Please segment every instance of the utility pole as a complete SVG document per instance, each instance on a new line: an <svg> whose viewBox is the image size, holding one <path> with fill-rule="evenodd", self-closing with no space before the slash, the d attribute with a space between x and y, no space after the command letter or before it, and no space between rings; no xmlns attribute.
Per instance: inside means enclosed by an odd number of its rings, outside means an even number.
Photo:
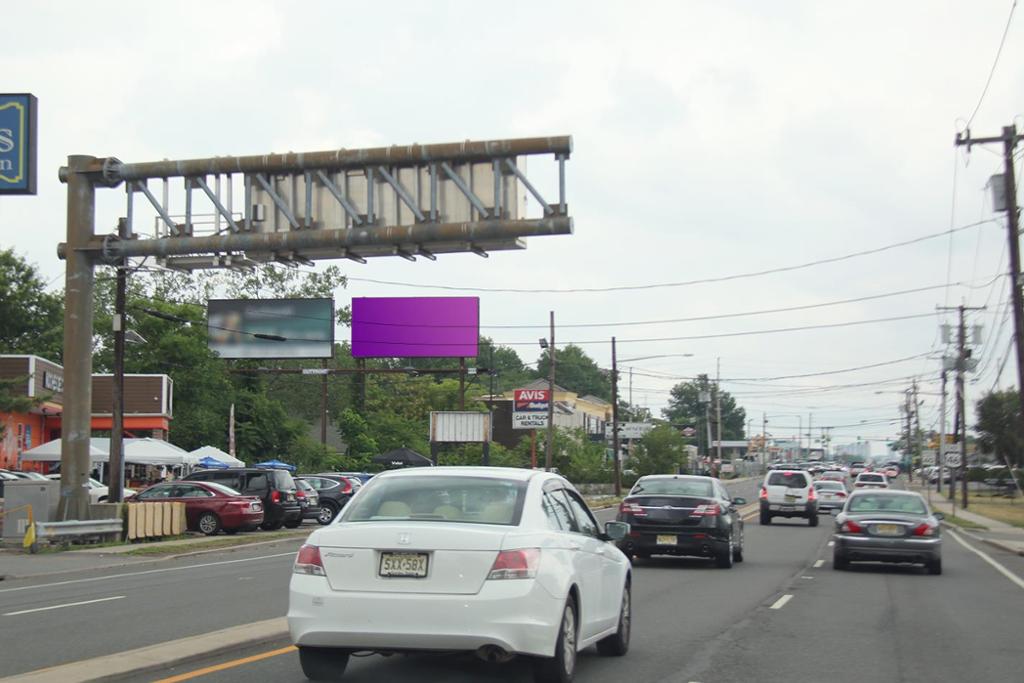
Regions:
<svg viewBox="0 0 1024 683"><path fill-rule="evenodd" d="M767 445L767 417L766 412L763 412L762 425L762 460L761 464L763 468L767 463L768 446Z"/></svg>
<svg viewBox="0 0 1024 683"><path fill-rule="evenodd" d="M549 387L548 418L545 461L545 470L550 471L552 466L553 458L554 423L555 383L556 364L555 343L555 325L554 311L550 311L550 334L549 357L550 362L549 373Z"/></svg>
<svg viewBox="0 0 1024 683"><path fill-rule="evenodd" d="M1020 428L1024 434L1024 297L1021 290L1021 265L1019 239L1019 208L1017 202L1017 186L1015 177L1014 154L1016 144L1024 139L1024 135L1018 134L1015 124L1002 127L1002 135L988 138L972 138L969 130L957 134L955 146L967 146L968 152L973 144L1002 143L1004 155L1003 189L1007 216L1007 232L1009 251L1009 282L1014 322L1014 333L1017 361Z"/></svg>
<svg viewBox="0 0 1024 683"><path fill-rule="evenodd" d="M717 446L716 451L716 458L719 464L718 467L721 467L722 457L722 429L720 375L720 358L716 358L716 376L715 393L716 415Z"/></svg>
<svg viewBox="0 0 1024 683"><path fill-rule="evenodd" d="M616 338L612 337L611 341L612 347L612 375L611 379L612 389L612 419L613 425L612 436L614 468L614 492L616 496L621 496L621 477L618 408L618 379L616 345Z"/></svg>
<svg viewBox="0 0 1024 683"><path fill-rule="evenodd" d="M483 466L490 466L490 443L493 439L494 424L493 415L493 399L495 390L494 383L496 372L494 361L494 345L493 342L489 344L489 383L488 408L488 433L483 445L482 450Z"/></svg>
<svg viewBox="0 0 1024 683"><path fill-rule="evenodd" d="M968 505L968 490L966 474L966 423L965 400L965 374L967 370L974 370L971 361L971 351L967 348L965 315L966 311L984 310L986 307L969 307L961 305L955 308L938 307L938 310L957 310L959 318L957 338L956 375L956 413L957 417L955 430L959 444L960 459L959 474L961 482L961 489L962 507L966 509ZM955 487L951 478L950 491L950 499L955 501Z"/></svg>
<svg viewBox="0 0 1024 683"><path fill-rule="evenodd" d="M912 463L913 459L911 444L911 426L912 422L911 405L911 390L908 388L905 392L905 398L902 411L906 417L905 442L904 454L906 463Z"/></svg>
<svg viewBox="0 0 1024 683"><path fill-rule="evenodd" d="M124 390L126 315L127 259L119 259L116 266L115 310L113 317L113 366L112 389L112 425L108 466L108 502L119 503L123 500L124 464ZM118 238L128 240L128 221L123 218L118 221Z"/></svg>
<svg viewBox="0 0 1024 683"><path fill-rule="evenodd" d="M915 449L919 458L922 451L922 445L921 443L922 435L920 423L920 405L918 397L918 387L916 379L913 382L913 395L914 407L915 429L914 435L917 448ZM908 481L913 484L914 455L912 451L910 467L908 469Z"/></svg>
<svg viewBox="0 0 1024 683"><path fill-rule="evenodd" d="M811 451L813 446L812 435L813 413L809 411L808 433L807 431L808 439L808 449L807 460L810 460Z"/></svg>
<svg viewBox="0 0 1024 683"><path fill-rule="evenodd" d="M941 495L944 464L945 437L946 427L946 403L947 381L947 372L944 368L941 374L941 392L940 425L939 442L936 460L936 464L938 468L937 485L936 492Z"/></svg>

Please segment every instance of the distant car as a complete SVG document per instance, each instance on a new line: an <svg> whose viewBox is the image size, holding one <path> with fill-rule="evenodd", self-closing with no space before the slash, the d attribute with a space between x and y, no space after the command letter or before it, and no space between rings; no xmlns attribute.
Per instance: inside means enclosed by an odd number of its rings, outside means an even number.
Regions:
<svg viewBox="0 0 1024 683"><path fill-rule="evenodd" d="M365 484L376 475L365 472L335 472L331 474L341 475L348 477L353 477L359 480L360 484Z"/></svg>
<svg viewBox="0 0 1024 683"><path fill-rule="evenodd" d="M345 508L338 522L314 531L297 553L291 578L287 621L304 675L311 680L340 680L353 652L473 651L482 659L500 663L520 654L533 657L538 682L564 683L573 679L578 652L594 644L601 655L622 656L628 651L632 619L630 563L614 544L628 535L629 525L609 521L603 529L573 485L553 473L511 468L430 467L382 472Z"/></svg>
<svg viewBox="0 0 1024 683"><path fill-rule="evenodd" d="M620 505L617 520L630 525L631 535L617 544L628 557L648 558L653 555L693 556L713 558L719 568L731 568L733 563L743 560L744 538L744 523L736 508L747 503L744 499L731 497L719 480L711 477L682 475L652 475L639 478Z"/></svg>
<svg viewBox="0 0 1024 683"><path fill-rule="evenodd" d="M850 476L855 478L864 472L868 470L867 464L863 462L855 462L850 464L849 468L849 472Z"/></svg>
<svg viewBox="0 0 1024 683"><path fill-rule="evenodd" d="M244 496L237 491L217 483L181 480L156 484L130 497L127 502L147 503L152 502L184 502L185 506L187 529L213 536L223 529L229 535L241 530L255 530L264 520L263 502L256 496Z"/></svg>
<svg viewBox="0 0 1024 683"><path fill-rule="evenodd" d="M109 488L97 479L90 477L87 481L89 488L90 503L95 504L108 501ZM135 489L123 488L123 498L127 498L136 493ZM61 474L53 474L45 475L45 478L53 480L60 480Z"/></svg>
<svg viewBox="0 0 1024 683"><path fill-rule="evenodd" d="M18 479L41 480L46 480L47 478L43 475L37 472L27 471L0 470L0 473L11 475Z"/></svg>
<svg viewBox="0 0 1024 683"><path fill-rule="evenodd" d="M886 475L880 472L862 472L854 482L854 488L889 488L889 483Z"/></svg>
<svg viewBox="0 0 1024 683"><path fill-rule="evenodd" d="M318 519L320 515L320 510L319 495L316 490L311 484L301 477L294 477L296 488L296 495L303 510L302 519Z"/></svg>
<svg viewBox="0 0 1024 683"><path fill-rule="evenodd" d="M819 512L826 510L841 509L845 504L849 494L844 482L840 481L822 479L813 483L813 485L818 495L818 508Z"/></svg>
<svg viewBox="0 0 1024 683"><path fill-rule="evenodd" d="M849 492L852 488L852 484L849 477L845 472L832 470L821 473L818 481L834 481L842 483L844 488Z"/></svg>
<svg viewBox="0 0 1024 683"><path fill-rule="evenodd" d="M837 570L847 569L851 562L867 561L890 562L911 562L924 564L930 574L942 574L941 539L940 521L944 518L941 513L932 513L923 497L915 492L867 489L854 492L835 521L833 568Z"/></svg>
<svg viewBox="0 0 1024 683"><path fill-rule="evenodd" d="M359 481L355 476L332 473L323 473L312 475L304 475L304 479L317 491L320 501L320 512L317 521L322 525L330 524L352 497L360 486Z"/></svg>
<svg viewBox="0 0 1024 683"><path fill-rule="evenodd" d="M275 530L287 525L294 527L302 522L302 510L296 496L296 489L294 481L290 473L279 469L241 468L228 468L224 469L194 471L183 480L192 481L216 482L247 495L259 497L263 503L264 517L261 527L265 530Z"/></svg>
<svg viewBox="0 0 1024 683"><path fill-rule="evenodd" d="M767 473L763 481L759 495L760 505L760 523L764 525L770 524L773 517L803 517L807 519L810 526L818 526L818 496L812 484L812 477L810 473L799 470L774 470Z"/></svg>
<svg viewBox="0 0 1024 683"><path fill-rule="evenodd" d="M898 477L900 474L900 468L896 465L891 464L882 469L882 473L888 478L892 479Z"/></svg>
<svg viewBox="0 0 1024 683"><path fill-rule="evenodd" d="M4 498L4 485L6 481L16 481L20 478L6 472L0 472L0 498Z"/></svg>

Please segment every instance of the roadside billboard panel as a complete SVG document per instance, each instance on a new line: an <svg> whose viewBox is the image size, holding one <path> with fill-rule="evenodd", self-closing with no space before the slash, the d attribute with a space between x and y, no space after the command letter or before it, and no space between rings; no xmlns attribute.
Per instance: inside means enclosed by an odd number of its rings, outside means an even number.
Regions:
<svg viewBox="0 0 1024 683"><path fill-rule="evenodd" d="M32 94L0 94L0 194L36 194L37 100Z"/></svg>
<svg viewBox="0 0 1024 683"><path fill-rule="evenodd" d="M332 299L269 299L265 300L209 300L208 305L209 348L224 359L300 359L333 357L334 347L334 303Z"/></svg>
<svg viewBox="0 0 1024 683"><path fill-rule="evenodd" d="M515 412L511 415L513 416L512 425L513 429L523 430L528 429L546 429L548 426L548 417L547 413L535 412Z"/></svg>
<svg viewBox="0 0 1024 683"><path fill-rule="evenodd" d="M427 357L474 357L478 356L479 330L479 297L361 297L352 299L352 357L359 358Z"/></svg>
<svg viewBox="0 0 1024 683"><path fill-rule="evenodd" d="M486 413L466 411L432 411L430 415L430 441L444 443L478 443L490 441L490 415Z"/></svg>

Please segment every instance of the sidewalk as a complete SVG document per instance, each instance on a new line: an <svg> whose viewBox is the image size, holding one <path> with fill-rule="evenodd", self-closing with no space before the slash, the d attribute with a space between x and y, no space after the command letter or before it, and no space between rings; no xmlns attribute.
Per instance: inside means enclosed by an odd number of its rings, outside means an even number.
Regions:
<svg viewBox="0 0 1024 683"><path fill-rule="evenodd" d="M1017 527L965 509L958 505L954 508L950 501L943 496L938 495L931 487L925 487L915 482L910 488L929 500L929 505L936 511L978 525L986 529L967 529L957 526L954 521L945 523L982 542L1010 553L1024 556L1024 528Z"/></svg>

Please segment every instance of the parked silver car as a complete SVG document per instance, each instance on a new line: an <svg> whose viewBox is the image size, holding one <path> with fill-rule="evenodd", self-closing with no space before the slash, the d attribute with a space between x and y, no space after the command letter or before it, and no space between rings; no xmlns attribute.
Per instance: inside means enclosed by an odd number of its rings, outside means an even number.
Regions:
<svg viewBox="0 0 1024 683"><path fill-rule="evenodd" d="M940 521L943 517L942 513L933 513L919 493L886 489L863 489L854 492L835 519L833 566L836 570L847 569L850 562L865 561L924 564L930 574L942 574Z"/></svg>

